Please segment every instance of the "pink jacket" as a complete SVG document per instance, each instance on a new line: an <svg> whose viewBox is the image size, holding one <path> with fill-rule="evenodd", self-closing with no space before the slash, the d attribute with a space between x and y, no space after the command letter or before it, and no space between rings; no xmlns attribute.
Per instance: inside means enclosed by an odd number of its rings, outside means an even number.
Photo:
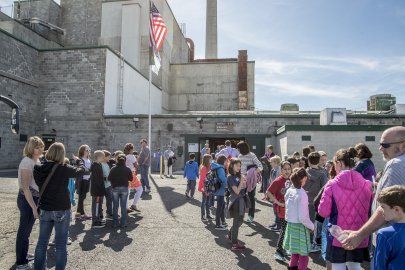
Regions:
<svg viewBox="0 0 405 270"><path fill-rule="evenodd" d="M262 179L261 178L261 174L260 172L256 172L256 168L254 167L253 167L248 170L246 179L247 181L247 191L250 192L256 187L257 183L260 183Z"/></svg>
<svg viewBox="0 0 405 270"><path fill-rule="evenodd" d="M346 170L339 173L334 179L329 181L326 185L318 209L318 213L323 217L330 217L329 223L340 226L344 230L359 230L368 220L373 197L371 185L371 182L364 179L361 174L353 170ZM368 236L359 246L359 248L364 248L368 246ZM341 247L341 244L334 238L332 245L337 247Z"/></svg>

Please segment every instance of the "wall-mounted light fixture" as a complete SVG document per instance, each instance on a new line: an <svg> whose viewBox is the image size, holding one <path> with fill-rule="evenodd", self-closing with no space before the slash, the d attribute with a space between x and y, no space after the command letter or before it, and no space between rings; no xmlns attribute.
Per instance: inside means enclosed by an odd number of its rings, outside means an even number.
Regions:
<svg viewBox="0 0 405 270"><path fill-rule="evenodd" d="M136 129L137 127L138 129L139 118L135 117L134 116L133 121Z"/></svg>
<svg viewBox="0 0 405 270"><path fill-rule="evenodd" d="M44 112L44 116L43 123L46 125L48 122L47 117L46 119L47 113L46 109Z"/></svg>
<svg viewBox="0 0 405 270"><path fill-rule="evenodd" d="M196 121L199 123L200 127L201 130L202 128L203 118L199 117L198 117Z"/></svg>

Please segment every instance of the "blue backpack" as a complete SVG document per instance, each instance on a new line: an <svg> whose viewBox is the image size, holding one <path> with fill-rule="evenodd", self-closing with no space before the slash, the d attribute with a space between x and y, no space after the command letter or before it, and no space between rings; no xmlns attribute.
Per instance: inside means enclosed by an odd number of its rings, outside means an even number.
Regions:
<svg viewBox="0 0 405 270"><path fill-rule="evenodd" d="M207 193L208 194L212 194L218 191L221 187L221 182L219 178L218 177L217 169L213 170L210 170L206 175L206 177L204 181L204 189Z"/></svg>

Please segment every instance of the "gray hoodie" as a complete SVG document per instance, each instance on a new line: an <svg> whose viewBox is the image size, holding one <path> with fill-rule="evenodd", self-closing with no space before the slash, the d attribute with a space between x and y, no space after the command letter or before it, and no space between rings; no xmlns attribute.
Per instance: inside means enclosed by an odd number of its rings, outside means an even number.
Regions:
<svg viewBox="0 0 405 270"><path fill-rule="evenodd" d="M327 182L328 180L324 169L320 168L315 169L310 167L309 166L306 170L309 175L308 179L306 183L303 187L306 192L307 190L308 198L308 202L311 206L313 203L315 198L322 188Z"/></svg>

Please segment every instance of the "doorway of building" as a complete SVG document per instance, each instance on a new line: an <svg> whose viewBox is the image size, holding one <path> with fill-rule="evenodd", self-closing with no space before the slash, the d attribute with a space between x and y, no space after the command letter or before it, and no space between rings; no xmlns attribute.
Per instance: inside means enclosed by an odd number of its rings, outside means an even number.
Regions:
<svg viewBox="0 0 405 270"><path fill-rule="evenodd" d="M211 154L213 152L215 153L218 149L218 147L223 146L225 146L225 142L226 140L230 140L231 142L231 146L236 149L236 145L241 141L245 141L245 138L211 138L209 141L209 146L211 150Z"/></svg>
<svg viewBox="0 0 405 270"><path fill-rule="evenodd" d="M231 146L236 149L236 145L241 141L245 141L247 140L243 137L229 138L224 138L202 137L204 138L199 138L200 151L203 148L206 143L208 143L211 151L211 153L216 153L217 150L219 146L224 145L226 140L230 140L231 142ZM201 152L199 152L199 160L201 160L202 159Z"/></svg>
<svg viewBox="0 0 405 270"><path fill-rule="evenodd" d="M49 149L48 148L56 141L56 135L52 134L42 134L42 139L45 145L44 149L45 151Z"/></svg>

